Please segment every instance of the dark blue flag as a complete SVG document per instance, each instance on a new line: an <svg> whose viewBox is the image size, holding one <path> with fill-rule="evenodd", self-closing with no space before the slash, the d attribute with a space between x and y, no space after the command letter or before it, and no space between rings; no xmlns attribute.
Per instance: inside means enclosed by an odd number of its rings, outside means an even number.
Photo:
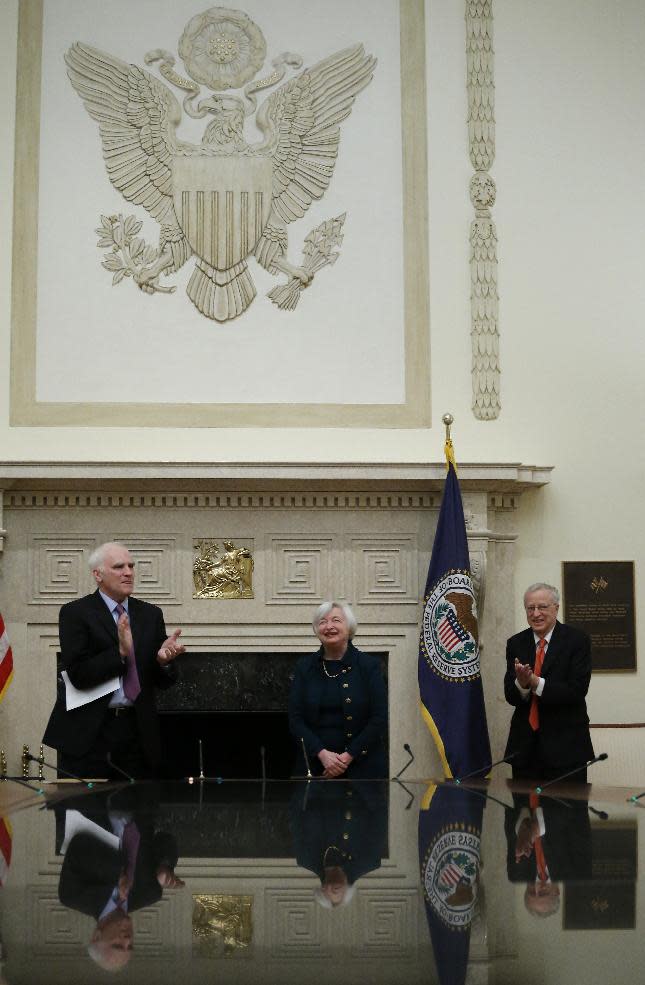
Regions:
<svg viewBox="0 0 645 985"><path fill-rule="evenodd" d="M480 845L484 796L460 786L441 786L431 785L425 795L419 815L419 857L427 918L440 985L464 985L468 963L471 925L476 913L480 882Z"/></svg>
<svg viewBox="0 0 645 985"><path fill-rule="evenodd" d="M422 714L433 736L447 777L459 777L490 766L491 756L480 667L476 600L472 581L462 501L450 445L447 449L448 469L425 591L419 650L418 674Z"/></svg>

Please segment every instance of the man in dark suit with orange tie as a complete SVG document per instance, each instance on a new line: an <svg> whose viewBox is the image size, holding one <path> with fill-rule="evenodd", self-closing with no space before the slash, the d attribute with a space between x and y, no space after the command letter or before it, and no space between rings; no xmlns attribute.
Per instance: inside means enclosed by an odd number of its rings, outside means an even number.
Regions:
<svg viewBox="0 0 645 985"><path fill-rule="evenodd" d="M59 769L80 777L121 777L122 773L141 778L158 773L161 753L154 689L168 687L177 680L173 660L186 649L179 641L180 629L168 636L160 607L131 597L134 587L134 561L124 544L109 542L96 549L88 560L98 589L92 594L66 604L60 610L59 627L62 664L71 685L89 700L73 708L64 691L59 694L42 741L59 751ZM96 688L106 692L96 696Z"/></svg>
<svg viewBox="0 0 645 985"><path fill-rule="evenodd" d="M585 699L591 678L590 639L581 631L558 621L559 591L546 583L535 583L525 591L524 602L529 628L511 637L507 642L504 690L506 699L514 708L505 755L515 754L512 760L513 777L547 781L584 765L594 756ZM568 779L586 783L586 767Z"/></svg>

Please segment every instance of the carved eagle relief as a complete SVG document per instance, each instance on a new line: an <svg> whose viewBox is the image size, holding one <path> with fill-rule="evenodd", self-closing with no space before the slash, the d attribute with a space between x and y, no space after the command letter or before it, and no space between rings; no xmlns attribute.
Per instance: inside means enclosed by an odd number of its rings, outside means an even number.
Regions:
<svg viewBox="0 0 645 985"><path fill-rule="evenodd" d="M269 296L282 308L294 307L301 288L310 282L315 271L338 256L330 248L340 243L344 215L321 225L306 238L304 263L299 267L287 261L287 224L303 217L312 202L323 197L333 174L340 140L340 124L350 115L356 95L370 82L376 62L359 44L334 54L289 79L265 99L254 117L263 139L252 145L243 136L245 119L257 106L250 93L281 81L286 65L302 65L297 56L284 55L272 63L283 67L267 79L245 87L244 98L214 92L195 104L200 87L178 76L167 67L175 61L168 52L151 52L146 61L165 59L162 75L192 94L184 99L183 108L194 118L209 117L199 145L179 140L176 133L183 112L171 88L148 71L76 41L65 55L69 79L99 129L104 160L110 181L129 203L144 207L160 228L158 249L148 246L135 235L142 225L133 217L102 217L99 245L114 247L104 265L115 273L114 283L128 275L146 292L175 290L158 286L159 276L173 274L194 255L195 265L186 290L193 304L207 317L222 323L243 314L257 293L246 260L251 255L272 274L285 273L290 281L273 289Z"/></svg>

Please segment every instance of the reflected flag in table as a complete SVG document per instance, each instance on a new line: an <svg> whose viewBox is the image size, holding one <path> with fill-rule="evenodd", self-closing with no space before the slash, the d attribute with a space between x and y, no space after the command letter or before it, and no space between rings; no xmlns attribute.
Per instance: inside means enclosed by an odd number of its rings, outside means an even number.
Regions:
<svg viewBox="0 0 645 985"><path fill-rule="evenodd" d="M12 831L10 823L7 818L0 816L0 887L5 885L9 868L11 862L12 844Z"/></svg>
<svg viewBox="0 0 645 985"><path fill-rule="evenodd" d="M451 443L448 439L446 446L448 469L426 585L419 648L418 674L422 714L433 736L447 777L464 776L478 770L483 771L492 763L480 669L476 597L472 581L462 501Z"/></svg>
<svg viewBox="0 0 645 985"><path fill-rule="evenodd" d="M483 807L485 799L482 795L456 785L439 786L431 784L424 796L419 814L419 858L426 913L440 985L464 985L469 957L471 926L477 915L480 878L480 849Z"/></svg>
<svg viewBox="0 0 645 985"><path fill-rule="evenodd" d="M1 612L0 615L0 701L2 700L11 681L13 674L13 657Z"/></svg>

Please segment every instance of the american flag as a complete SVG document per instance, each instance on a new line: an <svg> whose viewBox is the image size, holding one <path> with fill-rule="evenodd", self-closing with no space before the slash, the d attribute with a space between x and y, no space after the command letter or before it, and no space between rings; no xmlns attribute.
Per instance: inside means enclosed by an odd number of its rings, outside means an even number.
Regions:
<svg viewBox="0 0 645 985"><path fill-rule="evenodd" d="M446 649L450 652L454 651L459 645L468 641L469 635L467 631L461 626L452 607L442 618L439 622L437 628L437 632L442 645Z"/></svg>
<svg viewBox="0 0 645 985"><path fill-rule="evenodd" d="M457 885L462 878L462 873L458 866L457 866L452 863L448 863L444 868L439 879L439 884L447 888L451 888Z"/></svg>
<svg viewBox="0 0 645 985"><path fill-rule="evenodd" d="M11 647L7 636L4 621L0 612L0 701L2 700L12 678L13 672L13 660Z"/></svg>
<svg viewBox="0 0 645 985"><path fill-rule="evenodd" d="M8 872L11 860L12 844L12 830L9 821L4 817L0 817L0 886L5 885Z"/></svg>

